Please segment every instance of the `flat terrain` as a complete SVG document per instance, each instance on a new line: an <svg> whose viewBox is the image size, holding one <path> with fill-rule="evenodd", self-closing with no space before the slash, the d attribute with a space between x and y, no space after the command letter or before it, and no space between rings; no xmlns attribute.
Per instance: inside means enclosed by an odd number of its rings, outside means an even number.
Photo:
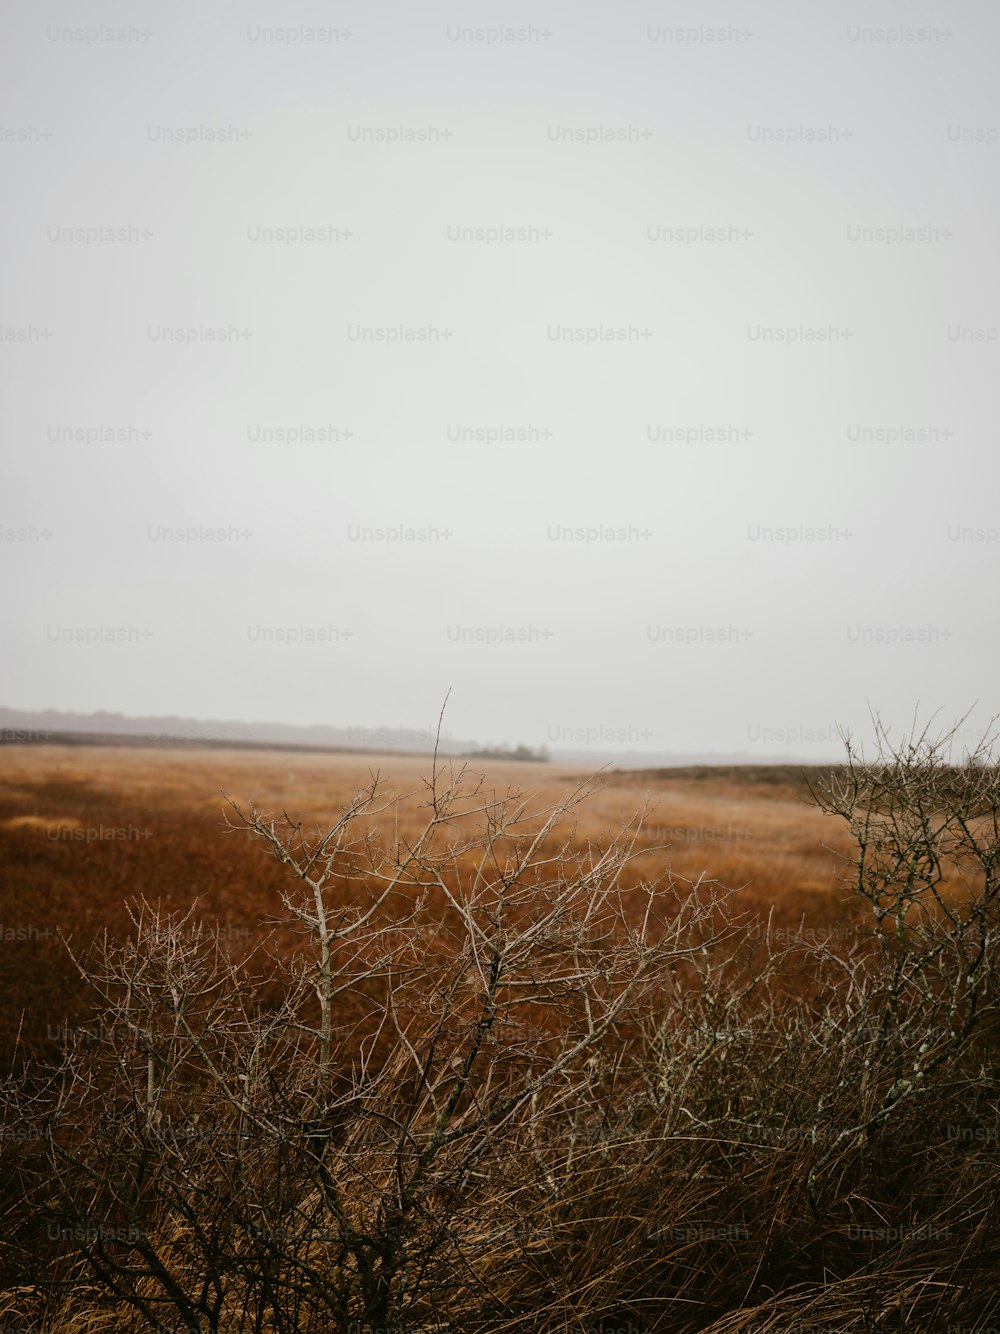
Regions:
<svg viewBox="0 0 1000 1334"><path fill-rule="evenodd" d="M31 1049L85 1017L87 1002L59 933L83 947L104 929L123 934L129 923L124 905L139 896L181 910L198 899L202 916L237 950L258 938L287 873L243 832L226 832L224 794L279 816L283 810L309 828L327 827L360 786L379 774L385 795L399 794L400 807L381 816L383 835L391 835L395 818L404 835L419 828L431 757L198 747L12 744L0 748L0 947L0 1058L6 1057L16 1039ZM598 789L576 808L566 829L578 843L607 841L647 803L648 809L636 846L650 850L635 866L637 874L653 879L669 866L678 876L712 878L739 892L739 907L750 913L774 912L774 924L783 931L802 924L819 935L855 920L838 877L847 869L830 848L848 850L841 829L812 806L801 769L745 768L604 772L595 779ZM558 802L593 775L557 765L475 760L467 763L489 792L523 791L538 809Z"/></svg>
<svg viewBox="0 0 1000 1334"><path fill-rule="evenodd" d="M450 957L447 895L482 870L476 847L464 841L484 816L459 803L424 864L417 927L393 935L412 909L413 879L372 911L378 974L348 978L333 1004L333 1076L306 1043L293 1060L283 1028L245 1066L263 1074L250 1085L237 1046L241 1024L220 1022L216 1013L192 1047L172 1016L160 967L171 946L149 936L135 961L140 994L150 978L151 1008L135 1031L100 1014L72 961L105 932L122 940L131 901L194 911L236 957L262 944L229 999L248 1013L279 999L302 936L268 921L282 914L281 889L303 889L265 846L238 823L227 829L224 793L270 818L326 831L357 792L379 777L382 805L360 816L325 901L333 909L360 903L373 890L371 864L391 875L426 822L431 757L72 741L0 747L0 1077L72 1038L77 1077L67 1086L29 1065L25 1096L3 1109L0 1141L0 1321L4 1328L135 1331L150 1326L89 1278L75 1224L128 1222L166 1264L175 1305L215 1284L228 1313L211 1328L270 1328L273 1303L290 1303L282 1328L344 1328L343 1310L368 1312L354 1328L384 1329L385 1258L407 1254L414 1329L736 1331L996 1329L1000 1307L996 1146L999 1136L995 977L966 968L961 924L948 953L914 932L921 970L887 1008L892 962L860 948L845 971L794 948L745 1001L736 999L745 981L759 978L763 949L755 928L769 916L778 945L798 929L837 952L856 947L871 916L851 899L844 832L808 794L822 773L787 766L635 770L589 775L575 768L491 759L469 760L488 814L513 790L524 794L528 811L542 814L589 786L560 833L544 835L501 929L485 933L512 970L496 1036L485 992L459 943ZM575 852L584 866L644 810L621 884L664 886L653 924L674 912L670 877L730 889L729 905L749 928L656 975L658 990L586 1047L597 1014L629 971L628 941L608 914L594 936L581 906L549 934L545 925L519 963L516 913L573 898ZM509 877L511 845L500 835L491 843L482 911ZM506 1093L548 1065L555 1078L487 1125ZM948 869L944 891L982 892L971 864ZM129 1238L125 1292L146 1301ZM249 1116L216 1052L260 1102ZM953 1047L956 1013L980 1016L963 1047ZM626 925L645 910L639 895L622 896ZM60 1155L54 1168L39 1126L51 1130ZM983 820L984 846L992 846L995 799ZM937 799L948 804L948 777L938 778Z"/></svg>

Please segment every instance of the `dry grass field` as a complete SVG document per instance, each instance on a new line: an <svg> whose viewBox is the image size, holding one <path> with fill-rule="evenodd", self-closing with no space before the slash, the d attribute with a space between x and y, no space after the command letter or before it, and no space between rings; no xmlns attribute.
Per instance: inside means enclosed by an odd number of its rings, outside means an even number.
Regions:
<svg viewBox="0 0 1000 1334"><path fill-rule="evenodd" d="M0 1104L0 1326L25 1331L321 1331L543 1334L869 1334L994 1327L1000 1317L1000 1005L994 960L1000 940L1000 774L994 765L953 769L909 752L895 768L848 771L832 817L809 794L831 771L761 766L588 773L562 766L475 759L464 764L476 800L443 806L409 880L410 851L427 823L431 758L264 749L14 743L0 750ZM379 801L356 817L327 882L282 818L320 834L377 776ZM579 793L564 822L511 861L511 829L490 822L520 806L539 817ZM844 824L864 806L869 854L862 895L846 881L857 853ZM193 909L211 939L165 921ZM128 907L141 900L161 913L134 922ZM365 915L388 875L392 898ZM223 796L257 819L252 832ZM444 784L464 762L440 761ZM101 934L128 944L101 954ZM63 940L88 961L84 978ZM613 842L630 827L631 854Z"/></svg>
<svg viewBox="0 0 1000 1334"><path fill-rule="evenodd" d="M413 833L421 824L431 757L176 747L5 745L0 790L0 938L5 966L0 971L0 1053L8 1054L16 1035L31 1047L61 1026L78 1024L87 1007L59 933L84 946L101 930L125 931L125 903L140 896L181 911L198 899L201 916L236 948L260 936L262 919L274 912L285 873L244 835L225 831L226 798L326 829L357 789L377 773L401 803L383 816L381 833ZM708 877L739 891L742 910L772 918L779 933L801 925L819 938L855 920L838 879L845 868L831 848L849 850L841 830L811 804L800 769L619 771L598 774L552 765L473 760L467 763L490 792L524 791L538 809L554 804L591 779L596 790L574 811L577 843L607 841L646 807L636 846L650 851L635 864L635 873L651 879L670 866L682 878Z"/></svg>

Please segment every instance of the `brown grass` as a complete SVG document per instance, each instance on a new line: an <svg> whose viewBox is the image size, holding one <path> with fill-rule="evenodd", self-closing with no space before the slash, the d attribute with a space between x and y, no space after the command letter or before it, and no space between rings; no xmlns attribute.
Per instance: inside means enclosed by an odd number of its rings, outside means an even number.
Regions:
<svg viewBox="0 0 1000 1334"><path fill-rule="evenodd" d="M810 1003L734 1038L693 1077L689 1102L699 1115L697 1134L681 1119L658 1132L652 1103L640 1103L578 1152L559 1200L530 1204L531 1161L515 1153L500 1164L513 1199L523 1165L527 1237L490 1248L484 1223L498 1220L472 1195L462 1237L483 1289L497 1295L468 1329L557 1330L738 1331L943 1330L952 1314L981 1324L997 1311L997 1178L994 1144L956 1145L948 1129L952 1122L995 1129L999 1066L988 1078L971 1058L877 1134L843 1146L823 1174L814 1199L809 1127L853 1125L864 1119L854 1065L835 1066L836 1042L827 1050L821 1021L810 1027L811 975L805 966L784 976ZM139 896L178 911L199 900L199 914L240 952L261 937L287 873L242 832L225 832L223 790L245 804L325 827L375 770L404 798L398 811L383 814L378 833L410 835L419 827L428 759L200 749L9 746L0 791L0 858L6 870L0 906L4 968L0 969L0 1056L55 1053L61 1028L87 1022L89 1001L58 937L64 931L82 949L102 931L126 932L126 903ZM788 935L801 924L813 938L849 939L867 921L841 880L851 848L840 827L813 807L801 774L789 769L610 772L579 812L575 843L609 841L649 798L634 874L651 880L667 868L691 882L703 877L737 889L737 906ZM534 793L533 807L558 802L588 776L567 767L476 761L469 766L501 795L513 787ZM77 1287L51 1327L82 1331L139 1329L100 1294ZM0 1301L0 1321L38 1308L14 1289ZM566 1132L553 1121L551 1146L533 1150L558 1170ZM880 1228L899 1228L905 1239L890 1250L870 1238ZM464 1328L446 1301L441 1312L453 1331ZM642 1088L643 1067L622 1073ZM442 1271L440 1289L447 1294L453 1276ZM224 1328L241 1328L235 1308ZM848 1035L840 1055L856 1054Z"/></svg>
<svg viewBox="0 0 1000 1334"><path fill-rule="evenodd" d="M262 919L273 912L283 872L245 837L224 833L224 793L316 827L331 819L374 770L403 798L399 826L404 835L419 827L428 758L243 750L9 745L0 786L0 863L5 869L0 906L4 967L0 972L0 1061L7 1062L17 1036L31 1050L62 1026L83 1023L89 1011L58 934L62 931L83 947L105 928L114 933L126 930L125 903L136 896L181 910L197 898L202 916L238 945L260 937ZM811 931L849 930L856 918L837 879L842 865L823 843L832 839L846 852L844 836L811 805L797 772L780 770L763 782L760 770L606 772L600 789L580 810L576 838L581 844L610 838L648 799L650 806L637 846L649 850L636 869L650 878L668 866L690 880L703 876L740 890L743 909L764 915L773 908L775 926L790 930L803 921ZM566 767L475 761L470 766L500 793L517 786L536 795L536 804L554 803L590 775ZM381 832L392 832L386 814Z"/></svg>

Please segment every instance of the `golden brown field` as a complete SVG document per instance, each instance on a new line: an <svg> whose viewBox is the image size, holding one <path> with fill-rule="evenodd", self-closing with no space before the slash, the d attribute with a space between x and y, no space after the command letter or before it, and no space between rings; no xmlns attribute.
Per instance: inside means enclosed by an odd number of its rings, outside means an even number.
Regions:
<svg viewBox="0 0 1000 1334"><path fill-rule="evenodd" d="M767 767L606 772L497 760L443 761L433 832L426 837L432 758L255 749L61 744L5 747L1 791L0 1018L0 1312L5 1328L141 1330L465 1330L472 1334L743 1334L748 1330L872 1333L991 1326L1000 1314L996 1145L1000 1129L1000 1008L994 966L1000 918L1000 774L994 765L951 768L910 755L894 765L841 770L825 816L809 793L830 771ZM307 836L322 832L378 777L378 803L359 806L331 863ZM846 879L863 843L862 896ZM558 830L543 817L579 794ZM227 804L224 792L254 819L252 832ZM87 952L105 934L129 945ZM154 907L137 922L128 911L139 900ZM87 964L78 973L62 937Z"/></svg>
<svg viewBox="0 0 1000 1334"><path fill-rule="evenodd" d="M0 1050L8 1054L19 1030L28 1046L81 1019L83 998L59 932L84 945L103 929L125 930L125 903L140 896L179 911L199 899L201 913L235 948L258 937L263 917L274 912L283 873L258 845L224 827L224 796L324 828L372 773L384 779L384 792L399 794L401 830L413 833L420 825L431 758L200 748L7 745L0 785L0 864L5 868L0 913L5 966L0 974ZM607 772L596 777L597 790L575 810L576 842L608 840L648 804L636 847L650 849L635 870L650 879L669 866L681 877L707 876L738 890L746 912L773 913L779 932L803 925L819 937L854 920L838 877L845 869L825 844L847 851L842 831L813 807L799 771L747 769ZM594 775L568 767L474 760L467 763L491 791L523 790L538 808L555 804ZM382 833L390 834L394 812L382 816Z"/></svg>

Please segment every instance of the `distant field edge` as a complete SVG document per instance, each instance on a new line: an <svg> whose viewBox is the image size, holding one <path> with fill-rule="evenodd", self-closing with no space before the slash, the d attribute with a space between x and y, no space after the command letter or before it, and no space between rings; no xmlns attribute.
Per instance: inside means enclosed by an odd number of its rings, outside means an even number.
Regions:
<svg viewBox="0 0 1000 1334"><path fill-rule="evenodd" d="M419 758L432 758L432 752L394 750L384 747L358 747L258 740L242 740L211 737L151 737L140 734L55 731L42 734L32 729L24 729L24 735L0 733L0 746L30 745L35 746L90 746L141 749L208 749L354 755L396 755ZM13 734L16 729L7 729Z"/></svg>

